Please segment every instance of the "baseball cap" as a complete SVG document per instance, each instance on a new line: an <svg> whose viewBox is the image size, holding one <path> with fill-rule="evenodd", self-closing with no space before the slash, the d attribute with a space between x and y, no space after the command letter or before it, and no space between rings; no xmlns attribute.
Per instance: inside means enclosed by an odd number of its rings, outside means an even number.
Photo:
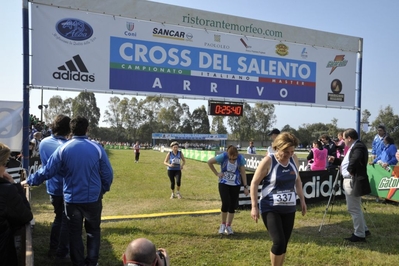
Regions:
<svg viewBox="0 0 399 266"><path fill-rule="evenodd" d="M280 130L279 130L275 128L267 135L270 136L273 134L277 134L276 135L280 134Z"/></svg>

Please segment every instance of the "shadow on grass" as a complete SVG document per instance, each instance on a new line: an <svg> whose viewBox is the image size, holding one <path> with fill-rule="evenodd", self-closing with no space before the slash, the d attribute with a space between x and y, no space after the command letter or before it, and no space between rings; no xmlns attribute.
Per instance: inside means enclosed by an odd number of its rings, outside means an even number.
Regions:
<svg viewBox="0 0 399 266"><path fill-rule="evenodd" d="M33 249L34 253L35 265L58 266L70 266L71 262L69 258L67 259L48 258L49 243L51 228L51 224L36 223L33 229ZM111 243L105 238L102 236L106 234L102 232L99 263L104 265L114 266L121 265L121 259L120 255L113 251L113 247ZM85 249L85 255L86 253L86 236L83 228L83 238ZM122 233L126 233L126 230L121 229L120 232ZM129 231L131 232L131 228Z"/></svg>

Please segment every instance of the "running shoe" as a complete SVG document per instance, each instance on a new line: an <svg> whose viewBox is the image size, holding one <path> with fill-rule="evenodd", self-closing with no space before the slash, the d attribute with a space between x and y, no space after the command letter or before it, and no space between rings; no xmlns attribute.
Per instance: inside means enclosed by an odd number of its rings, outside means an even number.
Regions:
<svg viewBox="0 0 399 266"><path fill-rule="evenodd" d="M177 192L177 197L178 199L182 199L182 197L180 193L181 192Z"/></svg>
<svg viewBox="0 0 399 266"><path fill-rule="evenodd" d="M231 235L235 233L233 231L231 227L232 226L226 226L225 230L227 235Z"/></svg>
<svg viewBox="0 0 399 266"><path fill-rule="evenodd" d="M171 199L175 198L175 194L173 192L170 197L170 199Z"/></svg>
<svg viewBox="0 0 399 266"><path fill-rule="evenodd" d="M225 224L221 224L218 232L220 234L224 234L226 228Z"/></svg>

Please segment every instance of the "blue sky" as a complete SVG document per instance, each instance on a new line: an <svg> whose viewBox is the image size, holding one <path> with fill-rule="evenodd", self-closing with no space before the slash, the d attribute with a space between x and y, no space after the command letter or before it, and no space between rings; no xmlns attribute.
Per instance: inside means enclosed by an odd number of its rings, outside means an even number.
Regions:
<svg viewBox="0 0 399 266"><path fill-rule="evenodd" d="M385 0L376 1L350 0L321 1L317 0L289 0L285 1L257 0L244 1L234 0L204 0L198 1L176 0L156 0L160 2L249 18L346 35L364 38L363 50L362 89L362 109L368 109L371 113L371 122L378 114L379 110L391 105L395 113L399 113L396 103L396 97L398 69L397 62L399 58L399 36L397 28L399 24L399 1ZM0 22L3 27L0 49L0 84L1 100L22 101L22 0L4 1L0 13ZM276 105L277 123L273 126L280 128L287 124L295 128L305 123L315 123L319 122L328 123L334 118L338 118L338 127L356 127L356 112L352 110L346 110L295 106ZM30 100L30 112L40 117L40 111L37 107L41 102L41 90L32 90ZM74 97L79 93L43 90L43 101L45 105L52 96L59 95L63 98ZM97 103L103 115L107 105L110 95L96 93ZM191 106L191 111L201 105L207 105L207 101L193 100L183 100Z"/></svg>

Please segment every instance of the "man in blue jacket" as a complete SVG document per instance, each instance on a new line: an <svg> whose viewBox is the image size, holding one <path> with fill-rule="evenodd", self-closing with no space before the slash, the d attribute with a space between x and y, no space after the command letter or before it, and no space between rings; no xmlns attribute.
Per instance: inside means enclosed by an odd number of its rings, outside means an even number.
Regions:
<svg viewBox="0 0 399 266"><path fill-rule="evenodd" d="M397 160L395 156L397 151L393 138L389 136L386 136L383 141L384 146L381 153L369 164L379 164L384 168L389 171L391 170L389 166L392 165L396 165L398 161Z"/></svg>
<svg viewBox="0 0 399 266"><path fill-rule="evenodd" d="M89 140L86 134L88 129L88 120L83 117L79 116L71 120L70 125L73 135L72 139L67 142L56 150L47 161L47 165L28 177L26 183L30 185L37 185L59 173L64 173L64 185L63 189L66 213L68 219L68 223L70 242L70 254L72 263L77 266L90 265L97 265L99 253L101 233L100 226L101 222L102 202L103 194L110 190L110 187L113 180L113 170L104 149L97 143ZM87 257L84 256L84 247L82 237L82 231L83 219L87 236Z"/></svg>
<svg viewBox="0 0 399 266"><path fill-rule="evenodd" d="M378 157L381 153L384 147L384 143L383 141L384 139L387 135L385 126L381 125L379 125L377 129L377 133L374 138L372 144L372 149L371 153L373 157L373 160Z"/></svg>
<svg viewBox="0 0 399 266"><path fill-rule="evenodd" d="M67 219L64 212L63 183L63 175L57 174L46 181L47 192L50 196L50 201L54 208L55 217L51 227L50 242L50 249L48 253L49 257L65 258L69 251L69 241L67 225ZM70 132L70 126L69 124L71 120L68 116L62 115L58 115L53 122L51 126L52 132L51 136L43 139L40 143L39 151L42 164L42 167L46 165L49 158L57 148L67 142L67 137Z"/></svg>

